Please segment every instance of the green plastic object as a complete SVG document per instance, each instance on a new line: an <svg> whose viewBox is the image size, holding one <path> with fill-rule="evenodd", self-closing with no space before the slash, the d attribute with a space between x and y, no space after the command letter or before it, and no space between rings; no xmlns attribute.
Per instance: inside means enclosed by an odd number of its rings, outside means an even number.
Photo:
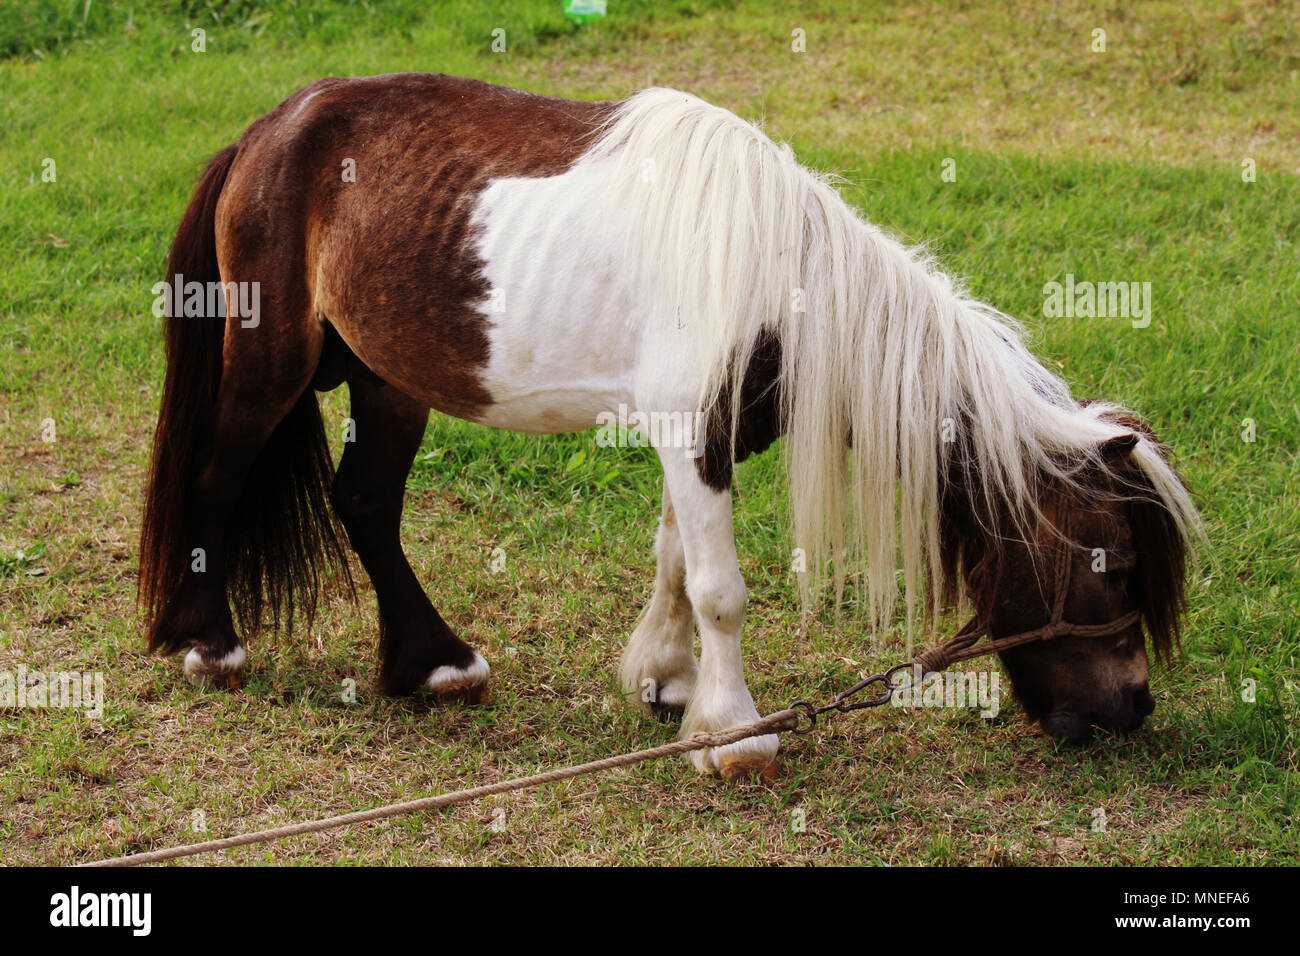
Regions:
<svg viewBox="0 0 1300 956"><path fill-rule="evenodd" d="M568 0L563 11L565 16L580 23L586 23L606 16L607 0Z"/></svg>

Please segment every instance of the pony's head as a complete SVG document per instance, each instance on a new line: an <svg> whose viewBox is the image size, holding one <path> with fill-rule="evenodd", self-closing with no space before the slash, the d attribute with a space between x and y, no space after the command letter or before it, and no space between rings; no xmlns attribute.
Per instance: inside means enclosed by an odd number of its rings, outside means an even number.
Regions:
<svg viewBox="0 0 1300 956"><path fill-rule="evenodd" d="M1037 634L1025 643L999 652L1015 691L1028 714L1053 738L1076 743L1088 740L1096 727L1115 732L1133 732L1156 707L1149 685L1148 639L1155 657L1167 660L1178 639L1178 620L1184 600L1185 538L1141 468L1130 458L1139 441L1164 454L1152 435L1135 431L1106 441L1100 448L1100 467L1090 465L1066 482L1044 479L1037 518L1027 534L974 534L968 517L961 547L965 589L975 607L977 623L994 639Z"/></svg>

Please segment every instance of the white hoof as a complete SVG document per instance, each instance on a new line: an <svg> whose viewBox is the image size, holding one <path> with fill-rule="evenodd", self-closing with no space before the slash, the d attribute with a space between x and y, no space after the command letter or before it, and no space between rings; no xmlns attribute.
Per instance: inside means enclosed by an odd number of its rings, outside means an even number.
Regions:
<svg viewBox="0 0 1300 956"><path fill-rule="evenodd" d="M688 753L687 757L699 773L721 775L724 779L757 774L769 778L777 774L776 757L779 746L778 735L769 734L749 738L718 748L706 748ZM714 707L701 706L701 701L688 710L683 720L681 737L685 739L698 732L719 732L758 720L759 716L747 692L742 697L738 694L714 697Z"/></svg>
<svg viewBox="0 0 1300 956"><path fill-rule="evenodd" d="M699 773L707 775L719 775L725 779L750 776L769 778L776 775L776 757L780 743L776 734L750 738L719 748L708 748L692 752L688 755L692 764Z"/></svg>
<svg viewBox="0 0 1300 956"><path fill-rule="evenodd" d="M196 648L191 648L184 659L183 667L186 678L193 685L209 682L220 684L231 684L237 682L245 666L247 656L243 646L238 646L220 658L212 659L203 657Z"/></svg>
<svg viewBox="0 0 1300 956"><path fill-rule="evenodd" d="M490 668L487 662L479 653L475 651L473 662L462 668L445 665L437 668L430 673L423 684L424 688L440 695L483 688L488 683Z"/></svg>

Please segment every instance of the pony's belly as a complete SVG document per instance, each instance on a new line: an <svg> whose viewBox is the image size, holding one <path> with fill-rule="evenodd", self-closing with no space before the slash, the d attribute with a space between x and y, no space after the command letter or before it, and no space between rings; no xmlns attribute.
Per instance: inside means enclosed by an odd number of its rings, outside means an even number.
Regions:
<svg viewBox="0 0 1300 956"><path fill-rule="evenodd" d="M598 393L568 389L555 389L544 386L533 392L516 392L508 397L501 397L489 386L488 391L493 394L494 404L478 417L479 422L493 427L533 434L552 434L586 430L596 427L600 413L617 407L617 400L612 401Z"/></svg>
<svg viewBox="0 0 1300 956"><path fill-rule="evenodd" d="M598 426L598 415L630 401L631 348L626 338L612 345L600 322L562 322L547 304L544 294L530 299L537 306L512 317L500 317L489 328L489 359L479 378L493 401L478 417L483 424L527 433L546 434L585 430ZM608 349L592 348L597 343L608 344Z"/></svg>
<svg viewBox="0 0 1300 956"><path fill-rule="evenodd" d="M579 166L557 177L497 179L482 193L475 214L478 237L475 250L491 292L479 309L485 320L490 354L478 377L493 401L477 418L484 424L530 433L555 433L596 428L599 415L630 401L647 306L636 295L611 228L611 211L599 207L600 171Z"/></svg>

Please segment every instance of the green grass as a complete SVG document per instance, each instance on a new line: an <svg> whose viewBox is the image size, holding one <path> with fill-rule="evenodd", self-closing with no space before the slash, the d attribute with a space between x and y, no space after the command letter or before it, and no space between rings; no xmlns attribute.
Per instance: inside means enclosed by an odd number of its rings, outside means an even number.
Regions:
<svg viewBox="0 0 1300 956"><path fill-rule="evenodd" d="M197 809L212 837L446 790L664 742L676 732L623 706L613 681L619 649L649 593L660 474L646 450L596 448L593 434L533 439L435 417L410 481L403 538L442 615L494 663L490 706L442 709L373 695L375 615L368 584L355 608L334 589L313 631L256 647L242 692L197 692L180 679L177 662L146 659L132 599L140 496L163 365L150 291L200 163L295 88L320 76L432 68L574 97L616 97L649 83L681 86L764 122L809 164L846 175L845 198L901 237L927 243L976 293L1023 320L1033 347L1084 396L1106 397L1138 409L1172 447L1206 517L1211 546L1193 569L1183 658L1155 675L1158 712L1134 737L1060 750L1025 724L1012 703L995 719L890 710L836 719L826 733L783 743L784 778L732 786L697 778L676 760L509 797L505 831L490 830L486 805L225 853L234 862L894 863L1294 863L1300 630L1300 284L1296 10L1293 4L1054 5L813 3L799 12L761 3L616 4L609 22L579 30L562 19L559 0L516 4L291 2L39 4L21 0L0 20L0 326L0 668L104 670L109 700L101 722L51 710L0 710L0 862L66 862L186 841ZM761 711L827 695L900 654L896 635L873 643L853 608L801 622L790 576L780 461L771 452L739 469L736 536L751 599L746 635L747 676ZM1042 285L1069 272L1080 278L1151 281L1156 309L1149 329L1118 319L1044 319ZM345 388L322 399L335 440L347 408ZM1106 59L1080 52L1098 22L1110 28ZM790 53L790 29L804 24L810 52ZM208 53L189 52L192 26L208 29ZM490 31L507 29L509 53L490 52ZM1241 181L1244 156L1257 160L1257 182ZM343 680L357 681L358 703L340 700ZM956 160L957 182L940 180L943 159ZM43 159L55 160L58 182L42 182ZM504 573L489 570L494 548L508 556ZM791 832L793 809L806 811L807 830ZM1256 442L1240 440L1245 418L1256 421ZM1106 833L1090 829L1096 808L1106 810ZM1242 701L1242 680L1256 681L1255 703Z"/></svg>

